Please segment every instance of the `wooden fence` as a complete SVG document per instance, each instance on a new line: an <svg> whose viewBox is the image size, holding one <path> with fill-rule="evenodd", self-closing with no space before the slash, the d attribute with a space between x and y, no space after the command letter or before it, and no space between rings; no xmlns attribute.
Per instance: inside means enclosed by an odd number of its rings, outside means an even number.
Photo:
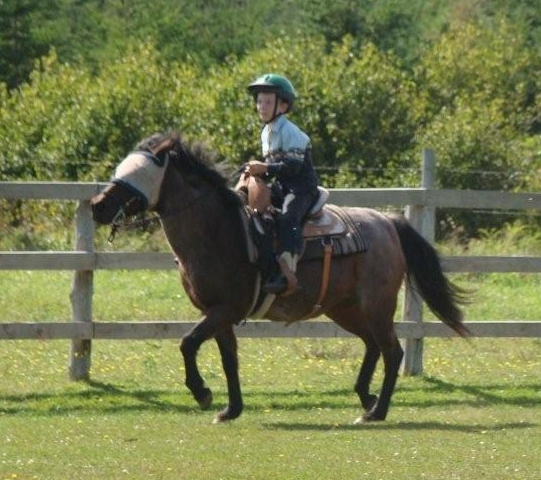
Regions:
<svg viewBox="0 0 541 480"><path fill-rule="evenodd" d="M71 294L72 322L0 322L0 340L19 339L71 339L69 373L72 380L89 378L91 341L95 339L120 339L181 338L196 322L157 321L137 322L93 322L92 311L93 271L101 269L168 269L173 268L171 253L98 252L94 250L94 223L92 219L89 199L103 188L104 184L95 183L47 182L0 182L0 199L48 199L78 202L75 219L76 243L74 251L52 252L0 251L0 270L71 270L75 271ZM422 184L420 188L386 189L331 189L330 202L340 205L402 207L414 227L433 242L435 208L506 210L541 209L541 194L480 191L436 190L432 188L435 164L432 152L427 150L423 152ZM447 337L455 334L441 322L422 322L422 302L414 290L405 287L402 320L395 325L399 337L405 339L404 374L418 374L422 372L422 350L424 337ZM442 258L444 270L448 272L541 272L541 257L517 256L454 256ZM235 329L239 337L346 337L351 335L329 321L312 321L296 323L287 327L280 323L264 321L249 321ZM505 321L467 321L468 326L476 337L541 337L541 322L509 320Z"/></svg>

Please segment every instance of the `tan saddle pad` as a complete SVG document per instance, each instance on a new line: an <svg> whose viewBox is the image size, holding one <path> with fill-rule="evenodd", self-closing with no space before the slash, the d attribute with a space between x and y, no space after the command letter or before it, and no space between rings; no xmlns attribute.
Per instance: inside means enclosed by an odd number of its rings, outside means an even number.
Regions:
<svg viewBox="0 0 541 480"><path fill-rule="evenodd" d="M304 247L300 260L305 260L318 258L322 258L323 254L323 243L332 245L333 256L337 256L348 255L356 253L365 253L368 249L368 242L364 237L362 231L362 226L360 222L356 222L341 208L332 204L328 204L322 209L321 214L314 218L310 218L305 224L303 229Z"/></svg>

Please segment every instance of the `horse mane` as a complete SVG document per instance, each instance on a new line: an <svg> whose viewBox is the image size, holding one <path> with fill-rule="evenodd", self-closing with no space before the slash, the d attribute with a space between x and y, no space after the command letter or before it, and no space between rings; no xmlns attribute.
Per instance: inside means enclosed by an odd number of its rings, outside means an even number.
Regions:
<svg viewBox="0 0 541 480"><path fill-rule="evenodd" d="M229 187L229 179L218 169L219 155L215 152L211 152L202 142L190 142L184 139L179 133L171 132L167 133L156 133L142 140L136 145L135 149L148 151L155 155L159 158L169 154L170 160L184 175L189 176L193 175L211 185L226 205L241 206L242 200L238 193Z"/></svg>

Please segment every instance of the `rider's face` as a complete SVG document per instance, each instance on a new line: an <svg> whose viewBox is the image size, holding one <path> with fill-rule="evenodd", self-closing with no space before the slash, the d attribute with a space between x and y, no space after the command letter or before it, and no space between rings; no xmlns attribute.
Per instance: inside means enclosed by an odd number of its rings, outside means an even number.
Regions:
<svg viewBox="0 0 541 480"><path fill-rule="evenodd" d="M262 121L265 122L272 120L276 103L276 94L268 92L262 92L257 95L257 100L256 104L258 113Z"/></svg>
<svg viewBox="0 0 541 480"><path fill-rule="evenodd" d="M271 121L275 115L286 112L287 107L287 103L283 102L278 98L278 106L276 112L275 111L276 103L277 99L275 93L267 92L260 92L257 96L256 107L257 105L257 111L259 115L261 120L266 123Z"/></svg>

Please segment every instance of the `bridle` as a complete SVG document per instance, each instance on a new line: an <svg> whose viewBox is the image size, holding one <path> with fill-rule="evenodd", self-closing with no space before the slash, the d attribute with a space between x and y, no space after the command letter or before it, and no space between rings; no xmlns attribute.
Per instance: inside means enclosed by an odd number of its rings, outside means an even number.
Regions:
<svg viewBox="0 0 541 480"><path fill-rule="evenodd" d="M126 212L135 201L142 201L145 206L147 202L145 197L127 183L120 180L114 181L113 179L113 184L122 184L134 193L125 203L121 205L111 221L111 230L108 238L108 242L111 243L114 241L116 234L121 228L130 229L140 228L143 232L147 230L148 226L152 223L159 222L159 217L157 216L147 219L145 215L146 208L144 208L139 219L128 222L126 221L127 217ZM166 160L160 158L151 151L147 150L139 150L136 152L153 161L157 166L163 166ZM170 157L168 153L166 157Z"/></svg>
<svg viewBox="0 0 541 480"><path fill-rule="evenodd" d="M125 229L139 229L143 232L147 231L149 226L154 223L159 223L160 219L157 215L149 218L146 217L146 212L144 209L139 215L141 217L131 221L130 222L126 221L127 217L126 212L127 208L135 201L138 200L137 196L131 196L119 209L110 223L111 227L110 233L107 239L109 243L113 243L117 232L122 228Z"/></svg>

